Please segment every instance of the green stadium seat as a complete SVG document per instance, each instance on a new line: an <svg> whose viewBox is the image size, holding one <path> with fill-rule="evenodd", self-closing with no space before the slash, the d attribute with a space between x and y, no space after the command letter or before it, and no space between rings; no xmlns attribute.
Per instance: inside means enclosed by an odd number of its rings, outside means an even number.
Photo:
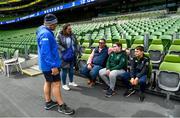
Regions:
<svg viewBox="0 0 180 118"><path fill-rule="evenodd" d="M82 54L81 58L78 60L78 68L82 68L87 62L88 59L92 51L90 48L86 48Z"/></svg>
<svg viewBox="0 0 180 118"><path fill-rule="evenodd" d="M130 35L126 36L126 41L128 48L130 48L132 43L132 36L128 36Z"/></svg>
<svg viewBox="0 0 180 118"><path fill-rule="evenodd" d="M90 48L86 48L84 51L85 54L91 54L92 50Z"/></svg>
<svg viewBox="0 0 180 118"><path fill-rule="evenodd" d="M82 55L80 59L80 60L84 60L87 61L90 55L91 54L82 54Z"/></svg>
<svg viewBox="0 0 180 118"><path fill-rule="evenodd" d="M106 43L107 48L108 47L112 47L112 43Z"/></svg>
<svg viewBox="0 0 180 118"><path fill-rule="evenodd" d="M157 32L153 32L152 35L157 35L155 36L159 37L164 34L161 32L155 31Z"/></svg>
<svg viewBox="0 0 180 118"><path fill-rule="evenodd" d="M163 45L163 44L161 39L155 39L153 40L152 40L151 44L159 45Z"/></svg>
<svg viewBox="0 0 180 118"><path fill-rule="evenodd" d="M170 95L173 93L171 92L175 92L179 91L180 87L180 67L179 69L180 65L180 56L176 55L166 55L164 59L164 60L160 66L159 71L157 82L158 83L158 87L166 92L167 96L166 101L165 101L168 106L173 105L169 103Z"/></svg>
<svg viewBox="0 0 180 118"><path fill-rule="evenodd" d="M144 36L141 36L139 35L134 37L134 41L133 44L143 44L144 42Z"/></svg>
<svg viewBox="0 0 180 118"><path fill-rule="evenodd" d="M169 48L171 44L172 40L172 36L170 35L164 35L160 36L160 37L162 41L163 47L164 45L164 49L166 52Z"/></svg>
<svg viewBox="0 0 180 118"><path fill-rule="evenodd" d="M158 68L163 59L164 55L164 50L163 45L159 45L151 44L149 47L148 52L150 56L150 61L151 59L154 68Z"/></svg>
<svg viewBox="0 0 180 118"><path fill-rule="evenodd" d="M91 47L92 48L98 47L99 45L99 39L95 39L92 44Z"/></svg>
<svg viewBox="0 0 180 118"><path fill-rule="evenodd" d="M171 54L175 54L180 55L180 40L174 40L172 43L172 44L169 49L168 53Z"/></svg>
<svg viewBox="0 0 180 118"><path fill-rule="evenodd" d="M90 44L90 40L84 40L81 46L84 48L89 48Z"/></svg>
<svg viewBox="0 0 180 118"><path fill-rule="evenodd" d="M172 35L177 31L171 30L168 31L163 34L168 35L174 36Z"/></svg>
<svg viewBox="0 0 180 118"><path fill-rule="evenodd" d="M118 35L119 36L115 35L117 36L113 36L112 39L113 44L115 42L119 42L119 39L122 38Z"/></svg>

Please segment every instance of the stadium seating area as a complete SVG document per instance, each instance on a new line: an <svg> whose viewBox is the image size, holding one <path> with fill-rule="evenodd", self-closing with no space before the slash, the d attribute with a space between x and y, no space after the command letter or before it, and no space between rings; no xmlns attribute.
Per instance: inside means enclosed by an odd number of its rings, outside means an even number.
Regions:
<svg viewBox="0 0 180 118"><path fill-rule="evenodd" d="M180 23L180 19L178 18L164 18L162 19L151 19L139 20L129 21L125 23L117 22L107 22L103 23L89 24L85 26L82 24L77 26L77 25L74 26L74 30L77 35L82 47L88 48L92 48L98 45L97 42L100 38L105 38L107 41L107 46L111 46L113 42L119 41L123 44L123 48L127 48L132 49L139 45L144 45L144 43L148 43L146 46L147 51L150 53L150 57L152 61L153 64L160 64L161 61L162 63L163 58L167 53L174 54L179 54L180 50L179 49L179 34L180 30L179 27Z"/></svg>
<svg viewBox="0 0 180 118"><path fill-rule="evenodd" d="M103 21L112 20L128 20L138 18L138 19L143 18L147 18L151 17L151 18L163 16L165 13L166 15L166 10L160 10L158 11L144 12L137 13L133 13L122 15L108 16L110 17L95 18L91 20L96 21L100 21L105 20Z"/></svg>
<svg viewBox="0 0 180 118"><path fill-rule="evenodd" d="M0 117L170 117L168 118L180 117L180 34L180 0L0 0L0 97L0 105L3 109L0 110ZM53 38L44 28L37 30L42 24L51 29L55 38L59 46L57 51L53 41L46 38ZM40 47L38 46L37 35L39 32L40 43ZM75 37L79 45L73 44L72 41ZM106 45L109 50L101 50ZM60 66L56 56L60 56ZM77 51L73 59L73 50ZM74 36L68 37L71 31ZM97 54L98 50L103 53ZM59 33L64 35L59 37ZM59 38L62 39L59 43ZM64 43L67 44L64 48Z"/></svg>
<svg viewBox="0 0 180 118"><path fill-rule="evenodd" d="M90 21L86 22L78 23L72 23L73 32L76 34L78 40L82 47L82 54L79 65L80 65L86 62L91 52L94 47L98 46L98 39L105 38L107 42L107 46L111 47L113 43L118 41L122 43L124 49L128 48L133 56L133 50L136 46L141 45L145 46L146 51L150 57L152 64L153 69L158 69L159 75L162 78L165 74L167 78L172 75L174 76L179 75L176 77L179 78L180 70L179 66L180 62L179 60L180 52L180 18L178 15L175 17L158 18L160 15L164 15L164 11L162 12L155 12L153 15L153 12L148 13L144 13L146 17L142 18L143 14L138 13L137 16L139 15L141 17L130 20L121 20L122 16L115 17L115 16L104 18L94 19ZM10 58L14 54L15 50L19 50L20 56L25 56L31 53L37 54L37 46L35 32L36 28L31 28L27 29L8 31L1 31L0 44L0 52L4 54L6 58ZM62 24L60 24L55 32L56 35L61 28L62 28ZM133 13L133 17L130 13L129 17L128 14L126 17L132 18L137 15ZM157 18L153 18L150 16L156 16ZM173 82L172 85L176 86ZM175 81L179 81L177 78ZM168 81L167 79L164 81Z"/></svg>
<svg viewBox="0 0 180 118"><path fill-rule="evenodd" d="M36 54L37 54L37 48L36 35L35 33L37 28L28 28L30 29L15 30L5 31L1 31L0 44L0 52L4 53L5 58L11 58L13 55L15 51L15 50L19 50L20 56L24 57L31 53ZM56 32L58 31L57 29Z"/></svg>
<svg viewBox="0 0 180 118"><path fill-rule="evenodd" d="M25 51L26 49L30 51L29 53L35 53L37 49L37 46L35 38L35 28L33 28L31 29L16 30L10 31L1 31L0 46L0 51L5 53L6 58L10 58L14 53L15 50L19 50L19 51L22 57L25 53Z"/></svg>

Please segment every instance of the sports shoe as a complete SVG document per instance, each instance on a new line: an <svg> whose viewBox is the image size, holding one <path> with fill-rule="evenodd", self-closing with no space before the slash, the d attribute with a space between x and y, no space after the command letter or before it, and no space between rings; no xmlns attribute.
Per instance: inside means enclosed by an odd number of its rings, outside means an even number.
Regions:
<svg viewBox="0 0 180 118"><path fill-rule="evenodd" d="M125 97L129 97L130 96L136 92L134 89L130 89L126 90L126 92L124 94Z"/></svg>
<svg viewBox="0 0 180 118"><path fill-rule="evenodd" d="M75 113L75 111L69 107L64 103L64 104L58 106L58 112L68 115L71 115Z"/></svg>
<svg viewBox="0 0 180 118"><path fill-rule="evenodd" d="M52 101L48 102L45 103L45 107L43 107L47 110L49 110L54 107L58 105L58 103L51 100Z"/></svg>
<svg viewBox="0 0 180 118"><path fill-rule="evenodd" d="M78 85L74 82L69 82L69 85L72 86L77 87Z"/></svg>
<svg viewBox="0 0 180 118"><path fill-rule="evenodd" d="M139 98L140 102L143 102L145 98L145 96L143 92L140 92L139 94Z"/></svg>
<svg viewBox="0 0 180 118"><path fill-rule="evenodd" d="M104 86L103 89L104 92L106 92L111 88L108 86Z"/></svg>
<svg viewBox="0 0 180 118"><path fill-rule="evenodd" d="M116 94L115 91L114 91L110 88L109 88L106 93L105 96L106 97L111 97Z"/></svg>
<svg viewBox="0 0 180 118"><path fill-rule="evenodd" d="M65 90L69 91L70 89L67 85L63 85L62 88Z"/></svg>

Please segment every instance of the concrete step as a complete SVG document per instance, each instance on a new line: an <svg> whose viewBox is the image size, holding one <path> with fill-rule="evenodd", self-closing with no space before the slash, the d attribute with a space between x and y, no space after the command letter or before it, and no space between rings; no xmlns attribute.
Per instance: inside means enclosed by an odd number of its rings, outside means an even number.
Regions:
<svg viewBox="0 0 180 118"><path fill-rule="evenodd" d="M40 71L39 68L39 66L37 65L35 65L29 68Z"/></svg>
<svg viewBox="0 0 180 118"><path fill-rule="evenodd" d="M29 75L30 76L34 76L42 74L42 73L39 69L38 65L34 65L34 66L28 68L22 69L23 74Z"/></svg>

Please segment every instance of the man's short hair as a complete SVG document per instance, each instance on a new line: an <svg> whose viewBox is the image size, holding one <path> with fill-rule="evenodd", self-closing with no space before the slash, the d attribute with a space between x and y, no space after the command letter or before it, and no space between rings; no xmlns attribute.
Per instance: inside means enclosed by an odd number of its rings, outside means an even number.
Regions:
<svg viewBox="0 0 180 118"><path fill-rule="evenodd" d="M142 46L138 46L134 49L141 51L144 51L144 47Z"/></svg>
<svg viewBox="0 0 180 118"><path fill-rule="evenodd" d="M106 43L106 41L103 37L102 39L99 39L99 41L102 40Z"/></svg>
<svg viewBox="0 0 180 118"><path fill-rule="evenodd" d="M122 44L120 42L116 42L113 44L115 44L122 49Z"/></svg>

